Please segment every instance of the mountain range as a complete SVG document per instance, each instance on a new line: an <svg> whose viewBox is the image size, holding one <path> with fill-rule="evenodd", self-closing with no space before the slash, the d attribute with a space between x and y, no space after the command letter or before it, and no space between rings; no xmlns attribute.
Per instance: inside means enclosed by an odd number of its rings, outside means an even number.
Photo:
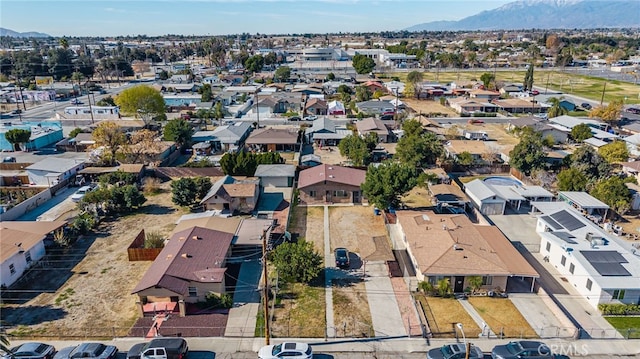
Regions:
<svg viewBox="0 0 640 359"><path fill-rule="evenodd" d="M496 9L484 11L457 21L437 21L418 24L405 29L409 31L463 31L486 30L539 29L584 29L607 28L629 28L640 27L640 1L636 0L521 0L506 4Z"/></svg>
<svg viewBox="0 0 640 359"><path fill-rule="evenodd" d="M52 36L44 33L36 32L17 32L9 29L3 28L0 27L0 36L14 37L21 38L28 38L32 37L37 38L45 38L52 37Z"/></svg>

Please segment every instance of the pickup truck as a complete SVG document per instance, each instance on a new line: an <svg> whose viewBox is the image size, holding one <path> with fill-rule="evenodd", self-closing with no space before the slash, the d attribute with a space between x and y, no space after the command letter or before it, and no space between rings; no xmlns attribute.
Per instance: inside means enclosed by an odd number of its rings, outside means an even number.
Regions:
<svg viewBox="0 0 640 359"><path fill-rule="evenodd" d="M127 354L127 359L185 359L188 352L188 346L186 340L182 338L158 338L150 341L150 342L137 344L131 347Z"/></svg>

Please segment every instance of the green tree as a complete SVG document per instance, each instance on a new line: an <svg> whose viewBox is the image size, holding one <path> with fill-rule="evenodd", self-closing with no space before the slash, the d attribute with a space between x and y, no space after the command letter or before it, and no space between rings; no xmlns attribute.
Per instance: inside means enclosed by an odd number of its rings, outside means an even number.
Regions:
<svg viewBox="0 0 640 359"><path fill-rule="evenodd" d="M451 291L451 286L450 281L448 277L442 279L437 282L437 286L438 294L442 297L446 297L450 295Z"/></svg>
<svg viewBox="0 0 640 359"><path fill-rule="evenodd" d="M574 151L570 158L571 167L579 170L586 176L589 182L594 182L606 177L610 176L612 169L610 164L596 152L594 148L588 145L583 144Z"/></svg>
<svg viewBox="0 0 640 359"><path fill-rule="evenodd" d="M400 162L416 168L435 163L436 161L444 152L443 146L434 133L430 132L424 132L419 121L413 119L404 122L402 127L404 134L399 141L396 148L396 157Z"/></svg>
<svg viewBox="0 0 640 359"><path fill-rule="evenodd" d="M626 162L629 158L629 151L625 141L615 141L603 146L598 149L598 154L603 158L610 164L622 162Z"/></svg>
<svg viewBox="0 0 640 359"><path fill-rule="evenodd" d="M523 89L525 92L533 90L534 76L534 65L532 62L528 67L527 71L524 78L523 85L524 83Z"/></svg>
<svg viewBox="0 0 640 359"><path fill-rule="evenodd" d="M31 131L23 129L10 129L5 134L5 138L13 147L16 152L21 150L20 144L24 144L28 143L31 136Z"/></svg>
<svg viewBox="0 0 640 359"><path fill-rule="evenodd" d="M322 270L323 257L315 250L313 243L300 238L297 242L285 242L278 246L273 251L269 253L269 259L275 266L279 277L286 282L293 282L308 283L317 277Z"/></svg>
<svg viewBox="0 0 640 359"><path fill-rule="evenodd" d="M511 159L510 164L524 174L529 175L535 170L544 168L546 155L544 151L544 146L540 132L533 132L521 136L519 142L508 155Z"/></svg>
<svg viewBox="0 0 640 359"><path fill-rule="evenodd" d="M631 194L623 179L617 176L612 176L608 178L603 179L596 183L594 187L590 192L591 195L608 205L617 213L623 216L630 206Z"/></svg>
<svg viewBox="0 0 640 359"><path fill-rule="evenodd" d="M571 130L571 137L576 141L581 142L593 136L591 131L591 127L584 123L574 126Z"/></svg>
<svg viewBox="0 0 640 359"><path fill-rule="evenodd" d="M470 276L472 277L468 277L468 282L471 288L474 292L479 290L482 286L482 277L480 276Z"/></svg>
<svg viewBox="0 0 640 359"><path fill-rule="evenodd" d="M549 108L547 113L549 118L559 117L560 116L568 114L569 111L564 107L561 106L561 100L557 98L553 97L552 97L547 100L551 103L551 107Z"/></svg>
<svg viewBox="0 0 640 359"><path fill-rule="evenodd" d="M169 120L164 128L163 136L164 140L169 141L173 141L182 148L186 148L190 145L192 137L194 130L192 126L185 119L179 118L174 118L176 119Z"/></svg>
<svg viewBox="0 0 640 359"><path fill-rule="evenodd" d="M413 87L414 91L414 95L418 98L420 97L420 92L421 86L418 86L422 83L423 79L423 73L418 71L411 71L407 76L407 80Z"/></svg>
<svg viewBox="0 0 640 359"><path fill-rule="evenodd" d="M581 171L577 169L572 167L561 171L557 176L557 183L559 191L585 191L588 183L588 179Z"/></svg>
<svg viewBox="0 0 640 359"><path fill-rule="evenodd" d="M99 123L96 128L92 133L93 140L95 141L95 146L99 147L103 146L107 151L103 154L101 159L103 163L112 165L115 164L119 150L127 143L127 138L122 128L112 121L105 121Z"/></svg>
<svg viewBox="0 0 640 359"><path fill-rule="evenodd" d="M50 74L57 80L65 78L69 78L73 72L74 67L73 62L73 58L74 56L71 50L62 48L58 48L49 50L48 57L48 68Z"/></svg>
<svg viewBox="0 0 640 359"><path fill-rule="evenodd" d="M379 166L370 166L367 171L365 181L361 186L363 192L370 202L379 208L386 209L390 207L397 207L400 202L400 197L416 186L418 176L415 167L408 165L395 162L384 162Z"/></svg>
<svg viewBox="0 0 640 359"><path fill-rule="evenodd" d="M201 94L201 101L204 102L209 102L212 100L213 96L212 89L210 84L204 84L198 89L198 93Z"/></svg>
<svg viewBox="0 0 640 359"><path fill-rule="evenodd" d="M467 151L463 151L457 155L457 161L460 165L465 166L469 166L473 164L474 160L473 155L469 152Z"/></svg>
<svg viewBox="0 0 640 359"><path fill-rule="evenodd" d="M81 128L75 127L71 132L70 130L69 137L71 138L75 138L78 134L83 132Z"/></svg>
<svg viewBox="0 0 640 359"><path fill-rule="evenodd" d="M169 77L169 75L167 71L166 70L162 70L159 74L158 72L158 79L163 81L168 79Z"/></svg>
<svg viewBox="0 0 640 359"><path fill-rule="evenodd" d="M376 65L374 60L364 55L358 54L354 55L351 63L358 74L367 74L373 71Z"/></svg>
<svg viewBox="0 0 640 359"><path fill-rule="evenodd" d="M354 166L359 166L368 165L370 158L370 152L364 139L359 136L355 135L349 135L341 140L338 146L341 155L348 158Z"/></svg>
<svg viewBox="0 0 640 359"><path fill-rule="evenodd" d="M284 82L288 81L291 75L291 68L287 66L281 66L276 69L276 70L274 74L274 81L277 82Z"/></svg>
<svg viewBox="0 0 640 359"><path fill-rule="evenodd" d="M589 117L594 118L599 118L608 123L615 125L619 120L620 116L623 106L623 100L617 99L612 101L606 106L600 106L593 109L589 112Z"/></svg>
<svg viewBox="0 0 640 359"><path fill-rule="evenodd" d="M195 177L194 180L196 187L196 200L198 203L203 200L211 188L212 187L212 183L210 178L205 176L198 176L200 177Z"/></svg>
<svg viewBox="0 0 640 359"><path fill-rule="evenodd" d="M480 80L482 81L485 88L488 89L489 89L491 84L494 82L495 78L495 77L492 73L486 72L480 76Z"/></svg>
<svg viewBox="0 0 640 359"><path fill-rule="evenodd" d="M370 100L372 95L368 87L364 86L357 86L355 89L355 93L356 101L361 102Z"/></svg>
<svg viewBox="0 0 640 359"><path fill-rule="evenodd" d="M246 59L244 63L244 68L248 71L252 73L261 72L264 65L264 60L263 56L259 55L255 55Z"/></svg>
<svg viewBox="0 0 640 359"><path fill-rule="evenodd" d="M198 192L198 188L196 182L193 178L189 177L184 177L177 180L172 181L170 185L172 192L172 202L179 206L192 206L198 203L196 199Z"/></svg>
<svg viewBox="0 0 640 359"><path fill-rule="evenodd" d="M116 103L114 99L109 95L110 96L105 97L102 99L96 102L96 105L99 106L116 106Z"/></svg>
<svg viewBox="0 0 640 359"><path fill-rule="evenodd" d="M334 73L331 72L327 74L326 78L328 81L332 81L336 78Z"/></svg>
<svg viewBox="0 0 640 359"><path fill-rule="evenodd" d="M137 117L141 115L146 124L151 118L165 114L165 102L160 92L152 87L144 85L140 85L123 90L115 99L115 102L124 114L133 115Z"/></svg>
<svg viewBox="0 0 640 359"><path fill-rule="evenodd" d="M5 352L3 353L11 354L12 352L9 347L11 345L10 344L9 340L4 332L0 334L0 351Z"/></svg>
<svg viewBox="0 0 640 359"><path fill-rule="evenodd" d="M124 186L115 186L110 189L111 193L111 205L116 213L127 213L142 206L147 201L143 194L135 185L126 185Z"/></svg>
<svg viewBox="0 0 640 359"><path fill-rule="evenodd" d="M222 125L221 120L225 115L224 106L223 108L222 102L218 101L214 106L212 115L219 124L220 125Z"/></svg>
<svg viewBox="0 0 640 359"><path fill-rule="evenodd" d="M237 176L253 176L258 165L261 164L280 164L285 162L278 152L271 152L256 154L242 151L238 153L227 153L220 159L220 166L222 170L226 175Z"/></svg>

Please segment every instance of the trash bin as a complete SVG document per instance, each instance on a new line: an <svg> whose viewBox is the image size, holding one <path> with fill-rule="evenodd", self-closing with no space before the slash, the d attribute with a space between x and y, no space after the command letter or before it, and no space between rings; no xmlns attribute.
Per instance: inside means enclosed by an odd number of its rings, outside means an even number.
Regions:
<svg viewBox="0 0 640 359"><path fill-rule="evenodd" d="M374 208L374 213L376 216L381 214L381 213L380 209L376 208Z"/></svg>

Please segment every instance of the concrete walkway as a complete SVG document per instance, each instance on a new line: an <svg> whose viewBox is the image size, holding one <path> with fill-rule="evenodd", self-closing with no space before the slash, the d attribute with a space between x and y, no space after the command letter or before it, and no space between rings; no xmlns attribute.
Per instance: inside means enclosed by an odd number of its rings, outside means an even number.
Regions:
<svg viewBox="0 0 640 359"><path fill-rule="evenodd" d="M326 321L326 338L335 338L336 332L334 322L333 297L332 284L332 275L333 271L328 269L334 267L331 265L333 262L330 241L329 208L326 204L324 207L324 251L325 273L325 283Z"/></svg>
<svg viewBox="0 0 640 359"><path fill-rule="evenodd" d="M483 331L480 335L487 337L496 337L496 335L491 329L488 325L486 325L483 319L475 309L468 301L464 299L458 299L458 301L478 326ZM482 329L485 328L487 329Z"/></svg>
<svg viewBox="0 0 640 359"><path fill-rule="evenodd" d="M508 297L514 305L533 329L535 330L537 335L542 338L553 338L557 337L572 338L576 333L577 328L574 327L570 321L559 308L555 307L555 313L549 308L549 304L556 306L551 300L545 302L544 298L534 293L512 293ZM562 318L557 317L562 315Z"/></svg>
<svg viewBox="0 0 640 359"><path fill-rule="evenodd" d="M254 337L256 322L256 318L260 304L260 293L255 289L259 287L259 282L262 272L260 260L250 260L242 263L239 274L234 295L234 307L230 309L228 317L226 330L224 335L230 337Z"/></svg>
<svg viewBox="0 0 640 359"><path fill-rule="evenodd" d="M365 286L367 294L367 298L371 314L375 337L392 336L406 336L407 332L401 315L388 271L387 265L385 261L374 261L366 263L365 274Z"/></svg>

